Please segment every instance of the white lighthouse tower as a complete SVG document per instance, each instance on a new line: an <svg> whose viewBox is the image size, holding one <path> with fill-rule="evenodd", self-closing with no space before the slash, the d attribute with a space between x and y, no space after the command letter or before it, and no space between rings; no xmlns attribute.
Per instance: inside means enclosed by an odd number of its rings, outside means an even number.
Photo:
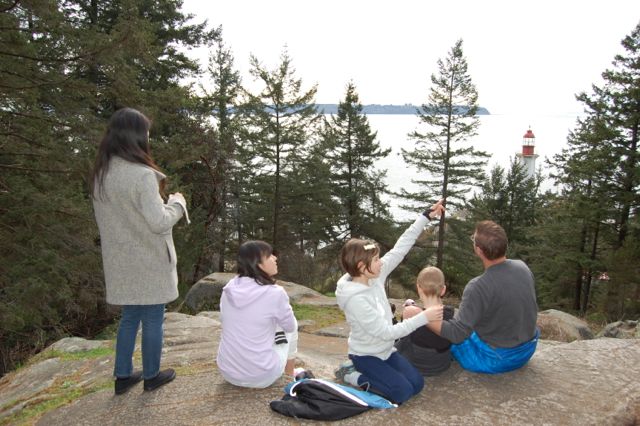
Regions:
<svg viewBox="0 0 640 426"><path fill-rule="evenodd" d="M535 176L535 161L538 155L534 153L535 143L535 136L530 127L523 137L522 148L522 152L516 154L528 177L533 179Z"/></svg>

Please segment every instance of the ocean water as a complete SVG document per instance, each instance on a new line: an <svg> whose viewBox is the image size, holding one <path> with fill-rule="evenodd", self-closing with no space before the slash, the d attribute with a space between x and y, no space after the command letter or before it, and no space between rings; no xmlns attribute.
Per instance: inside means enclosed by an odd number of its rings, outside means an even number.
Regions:
<svg viewBox="0 0 640 426"><path fill-rule="evenodd" d="M508 169L512 157L522 151L523 136L530 127L535 136L536 169L541 166L543 174L548 176L550 170L544 159L551 159L565 147L568 134L575 127L579 113L568 113L553 115L511 115L505 114L480 116L480 124L477 135L468 140L478 149L485 151L491 155L486 166L487 173L496 164ZM412 149L415 142L409 139L408 134L416 129L424 131L416 115L381 115L373 114L368 116L372 130L377 131L377 137L382 147L393 149L388 157L377 162L377 167L387 170L386 186L393 191L398 191L402 188L414 189L410 179L418 177L417 171L405 163L401 155L401 148ZM392 213L397 220L413 217L414 213L403 211L398 207L400 200L389 198ZM543 190L554 189L554 183L548 178L542 185ZM432 200L426 200L426 205Z"/></svg>

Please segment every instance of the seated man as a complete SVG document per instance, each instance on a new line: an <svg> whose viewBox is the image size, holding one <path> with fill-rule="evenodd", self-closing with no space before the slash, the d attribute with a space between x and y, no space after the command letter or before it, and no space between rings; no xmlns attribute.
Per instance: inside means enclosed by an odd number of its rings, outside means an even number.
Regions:
<svg viewBox="0 0 640 426"><path fill-rule="evenodd" d="M537 307L533 274L523 261L506 259L506 252L508 241L504 229L492 221L484 221L477 224L472 239L475 254L481 259L485 270L483 274L472 279L465 287L459 309L453 319L440 322L431 322L427 325L435 332L453 343L451 350L453 356L463 368L474 372L495 373L510 371L521 367L529 360L535 351L539 333L536 327Z"/></svg>

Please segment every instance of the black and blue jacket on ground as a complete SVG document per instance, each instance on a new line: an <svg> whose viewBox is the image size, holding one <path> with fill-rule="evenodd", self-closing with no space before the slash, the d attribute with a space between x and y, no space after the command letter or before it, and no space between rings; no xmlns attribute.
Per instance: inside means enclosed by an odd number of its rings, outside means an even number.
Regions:
<svg viewBox="0 0 640 426"><path fill-rule="evenodd" d="M281 400L272 401L269 406L278 413L291 417L318 420L338 420L357 415L372 408L384 409L397 407L398 406L378 395L321 379L302 379L291 383L284 388L285 394Z"/></svg>

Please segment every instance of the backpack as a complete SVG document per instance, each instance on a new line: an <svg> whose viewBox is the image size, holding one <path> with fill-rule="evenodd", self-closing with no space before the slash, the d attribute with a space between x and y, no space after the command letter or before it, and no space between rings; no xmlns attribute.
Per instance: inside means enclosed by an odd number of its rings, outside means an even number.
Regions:
<svg viewBox="0 0 640 426"><path fill-rule="evenodd" d="M284 389L285 393L282 399L269 402L271 409L279 413L291 417L318 420L338 420L357 415L372 408L379 408L383 409L397 407L397 405L375 394L345 386L321 379L309 379L305 378L288 384Z"/></svg>

